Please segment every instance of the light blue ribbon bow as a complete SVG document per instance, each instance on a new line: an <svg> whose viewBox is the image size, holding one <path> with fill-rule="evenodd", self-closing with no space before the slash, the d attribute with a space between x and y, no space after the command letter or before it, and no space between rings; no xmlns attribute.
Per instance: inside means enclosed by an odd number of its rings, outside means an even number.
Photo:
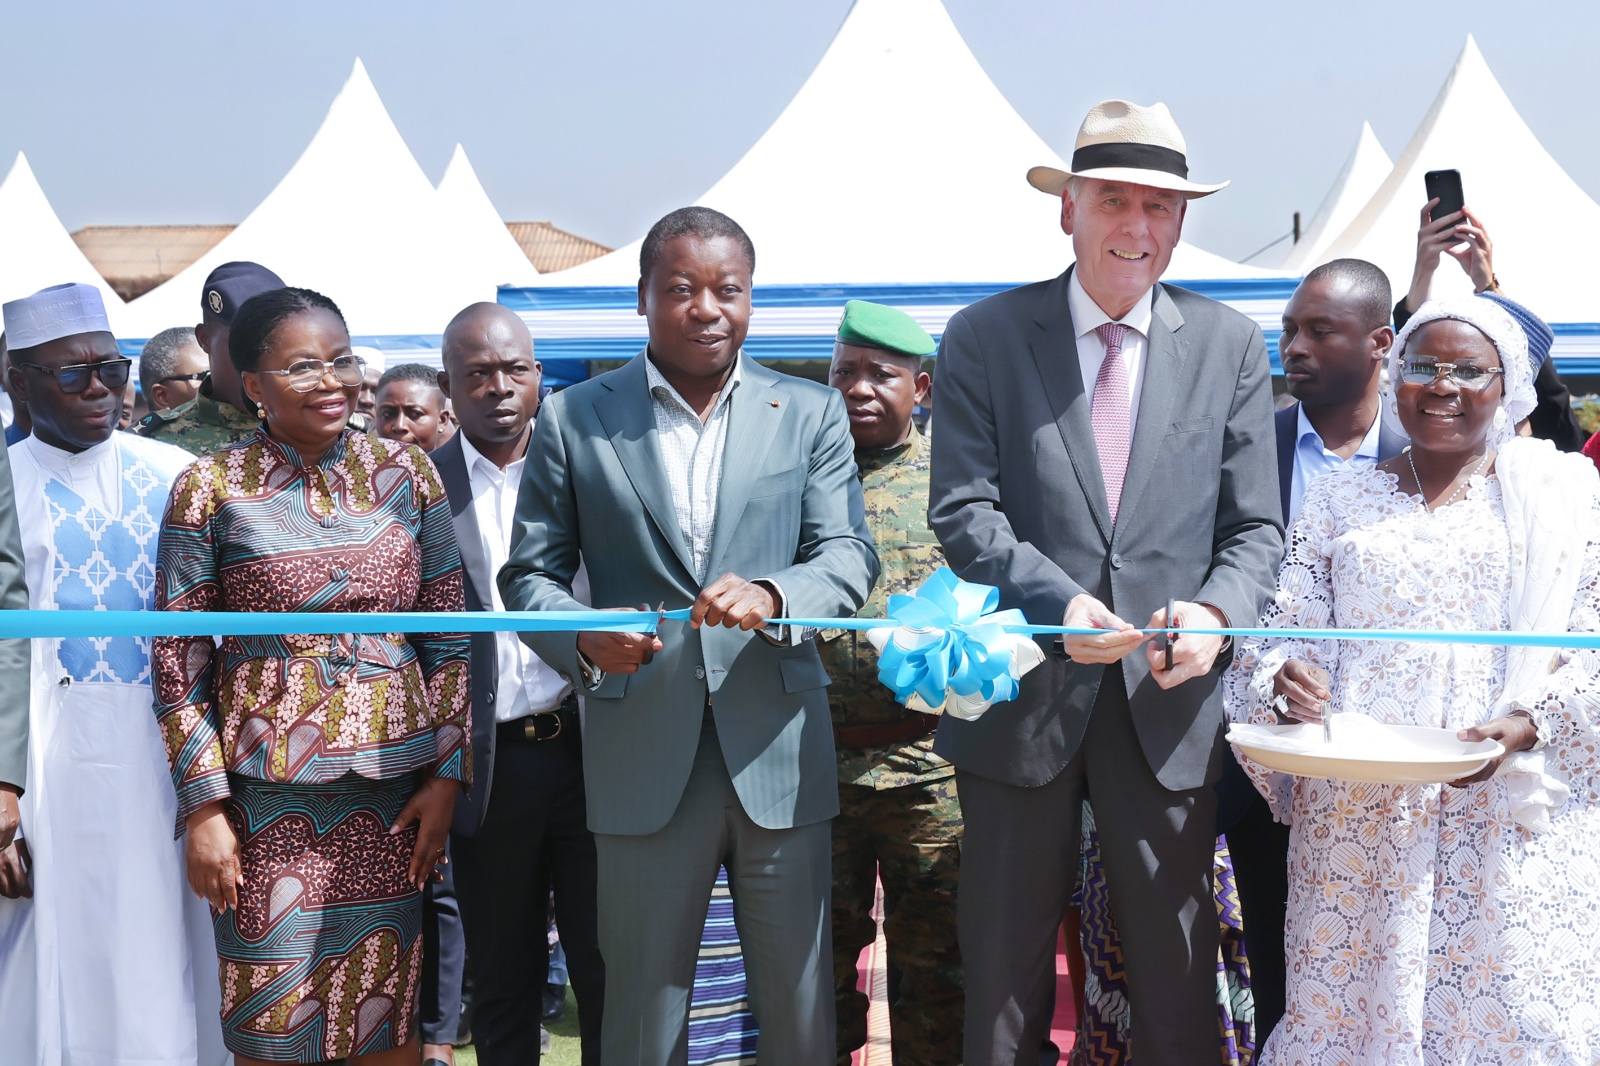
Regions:
<svg viewBox="0 0 1600 1066"><path fill-rule="evenodd" d="M1026 623L1020 610L997 611L1000 591L995 587L962 581L948 568L942 568L927 579L914 595L890 596L888 618L898 627L914 633L935 633L937 638L922 647L904 648L891 636L880 654L878 680L893 691L897 701L905 705L915 694L930 707L941 707L950 691L962 696L978 695L987 702L1009 701L1017 696L1018 682L1012 671L1012 650L1005 644L1006 626Z"/></svg>

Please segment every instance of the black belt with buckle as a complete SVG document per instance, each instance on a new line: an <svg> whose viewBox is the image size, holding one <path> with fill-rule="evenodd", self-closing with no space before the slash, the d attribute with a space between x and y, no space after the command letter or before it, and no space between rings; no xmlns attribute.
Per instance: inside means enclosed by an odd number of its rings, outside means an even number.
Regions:
<svg viewBox="0 0 1600 1066"><path fill-rule="evenodd" d="M528 716L497 724L500 740L510 739L537 743L555 740L563 736L576 737L579 727L576 696L569 696L559 707L534 713Z"/></svg>

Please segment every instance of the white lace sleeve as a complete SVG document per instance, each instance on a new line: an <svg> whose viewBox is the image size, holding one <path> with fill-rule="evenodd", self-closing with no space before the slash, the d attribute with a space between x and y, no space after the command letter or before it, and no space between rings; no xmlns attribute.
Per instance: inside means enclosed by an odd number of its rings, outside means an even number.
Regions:
<svg viewBox="0 0 1600 1066"><path fill-rule="evenodd" d="M1262 615L1262 628L1327 628L1333 617L1333 594L1330 564L1331 544L1342 528L1334 507L1330 483L1346 483L1350 480L1335 473L1315 480L1306 492L1300 515L1290 529L1285 559L1280 567L1277 590ZM1288 660L1297 659L1322 667L1332 676L1337 675L1338 643L1290 638L1252 638L1241 641L1225 681L1225 700L1231 721L1271 724L1279 721L1271 705L1275 675ZM1289 821L1289 780L1285 775L1271 773L1244 757L1239 761L1280 821Z"/></svg>
<svg viewBox="0 0 1600 1066"><path fill-rule="evenodd" d="M1577 790L1590 783L1600 770L1600 651L1569 649L1554 654L1553 671L1539 693L1521 696L1513 701L1513 707L1533 714L1557 772ZM1585 550L1580 579L1567 629L1571 633L1600 633L1600 540L1591 539ZM1595 514L1590 528L1600 529L1600 513Z"/></svg>

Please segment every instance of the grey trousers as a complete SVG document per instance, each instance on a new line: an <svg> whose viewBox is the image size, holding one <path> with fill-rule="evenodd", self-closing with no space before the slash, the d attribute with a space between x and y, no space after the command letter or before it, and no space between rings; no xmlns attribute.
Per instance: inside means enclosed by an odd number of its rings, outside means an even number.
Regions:
<svg viewBox="0 0 1600 1066"><path fill-rule="evenodd" d="M699 942L718 865L727 868L751 1005L760 1030L758 1061L762 1066L830 1066L834 1058L835 1020L831 965L831 831L827 821L781 830L762 829L747 817L736 795L709 715L704 723L695 766L674 816L662 830L646 836L596 835L599 883L599 939L607 970L601 1046L603 1066L685 1066L688 1014Z"/></svg>
<svg viewBox="0 0 1600 1066"><path fill-rule="evenodd" d="M1169 792L1155 779L1133 729L1119 668L1107 672L1080 748L1057 778L1037 788L1016 787L958 771L957 779L965 826L959 900L959 944L966 971L965 1066L1004 1066L1035 1062L1048 1030L1056 936L1080 863L1081 801L1090 797L1098 824L1111 906L1122 940L1131 1004L1131 1054L1141 1066L1189 1066L1218 1060L1217 975L1218 927L1212 884L1217 799L1213 788Z"/></svg>

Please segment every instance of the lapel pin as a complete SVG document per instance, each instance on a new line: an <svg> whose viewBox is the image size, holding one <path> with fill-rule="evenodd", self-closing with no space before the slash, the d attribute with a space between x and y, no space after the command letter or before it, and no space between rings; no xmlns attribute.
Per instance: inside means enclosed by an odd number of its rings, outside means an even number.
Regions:
<svg viewBox="0 0 1600 1066"><path fill-rule="evenodd" d="M775 400L769 400L770 407L777 408L781 407L779 401Z"/></svg>

